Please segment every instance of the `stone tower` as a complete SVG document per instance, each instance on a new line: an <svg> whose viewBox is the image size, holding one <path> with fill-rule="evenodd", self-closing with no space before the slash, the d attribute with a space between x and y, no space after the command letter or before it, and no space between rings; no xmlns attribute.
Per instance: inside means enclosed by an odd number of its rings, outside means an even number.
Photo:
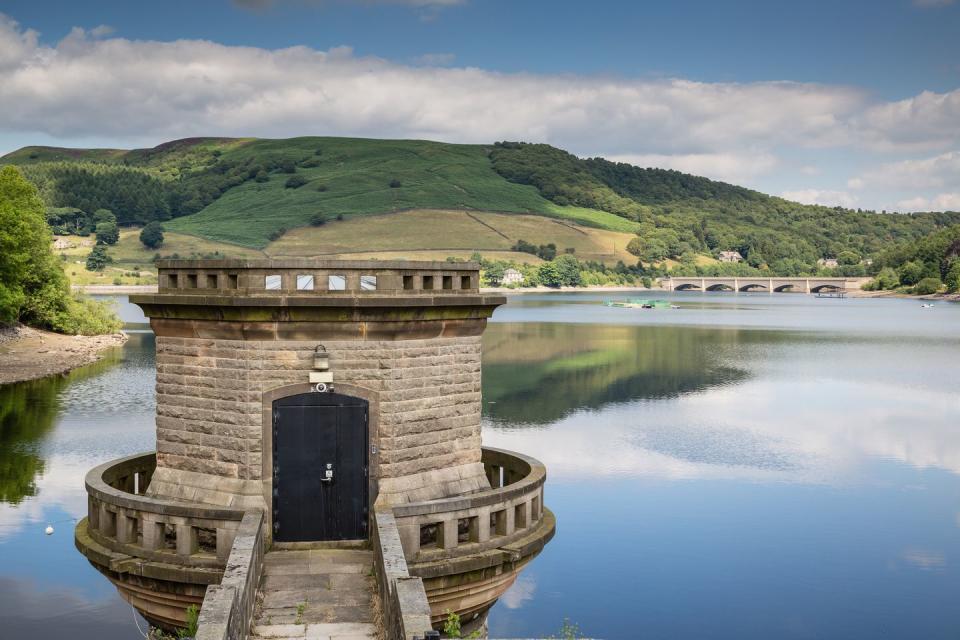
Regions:
<svg viewBox="0 0 960 640"><path fill-rule="evenodd" d="M212 261L172 260L159 263L159 294L130 297L149 317L157 340L157 467L150 486L150 494L230 507L270 509L272 485L272 403L279 398L316 390L311 380L318 348L327 352L333 390L369 401L369 469L371 502L391 504L447 497L490 488L480 458L480 339L488 318L504 297L479 295L477 265L472 263L367 261L349 262L304 260Z"/></svg>
<svg viewBox="0 0 960 640"><path fill-rule="evenodd" d="M76 546L146 618L168 630L184 625L186 606L202 603L202 616L223 613L230 629L248 629L264 550L277 543L312 544L351 540L374 548L386 623L396 626L406 619L402 603L421 600L420 621L439 628L451 610L478 627L489 609L555 533L555 520L542 501L546 469L531 457L481 446L481 339L488 318L506 298L480 294L477 263L283 259L279 260L161 260L158 293L129 298L144 310L156 336L156 450L103 464L87 473L88 515L76 527ZM248 579L230 572L246 566ZM406 599L397 594L412 591L422 595Z"/></svg>

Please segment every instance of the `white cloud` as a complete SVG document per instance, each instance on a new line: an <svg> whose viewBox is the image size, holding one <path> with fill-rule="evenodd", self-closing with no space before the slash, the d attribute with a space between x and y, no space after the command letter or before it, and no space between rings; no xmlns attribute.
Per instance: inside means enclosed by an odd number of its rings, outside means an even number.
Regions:
<svg viewBox="0 0 960 640"><path fill-rule="evenodd" d="M769 153L752 153L746 152L742 154L725 153L681 154L676 155L656 154L626 154L605 156L611 161L627 163L642 167L651 167L673 169L722 181L737 183L746 182L759 175L767 173L777 165L777 158Z"/></svg>
<svg viewBox="0 0 960 640"><path fill-rule="evenodd" d="M507 608L513 610L521 608L529 601L533 599L536 591L536 583L534 579L527 574L521 574L514 583L502 596L501 600Z"/></svg>
<svg viewBox="0 0 960 640"><path fill-rule="evenodd" d="M885 164L865 172L859 176L848 181L848 187L858 189L867 187L895 189L941 189L949 187L960 188L960 151L951 151L932 157L906 160Z"/></svg>
<svg viewBox="0 0 960 640"><path fill-rule="evenodd" d="M105 37L115 32L114 28L108 25L104 25L102 24L90 30L90 35L97 38Z"/></svg>
<svg viewBox="0 0 960 640"><path fill-rule="evenodd" d="M852 208L857 206L858 199L856 196L844 191L812 189L802 189L785 191L780 195L785 199L806 204L817 204L827 206L840 206Z"/></svg>
<svg viewBox="0 0 960 640"><path fill-rule="evenodd" d="M863 115L853 118L852 122L864 144L881 151L898 150L919 151L941 149L955 145L960 138L960 89L942 93L924 91L917 95L903 100L871 106Z"/></svg>
<svg viewBox="0 0 960 640"><path fill-rule="evenodd" d="M347 50L317 51L302 47L274 51L197 41L135 42L122 39L90 40L78 29L54 48L34 47L19 54L20 63L4 73L0 85L0 103L13 106L5 112L4 127L37 130L63 136L93 134L173 137L199 134L292 135L314 132L432 138L471 142L508 138L552 141L582 149L597 146L607 152L644 145L666 151L670 147L719 146L774 136L808 140L822 134L820 124L830 111L845 108L853 98L844 90L817 90L795 84L714 85L677 80L651 83L494 73L472 68L448 69L409 67L374 58L356 58ZM762 106L773 102L794 105L780 110Z"/></svg>
<svg viewBox="0 0 960 640"><path fill-rule="evenodd" d="M471 143L506 138L551 142L584 153L688 156L684 162L719 162L719 176L755 174L771 164L776 145L820 147L847 143L853 138L848 121L864 109L864 95L856 89L790 82L706 83L680 79L652 80L499 73L473 68L410 67L373 57L356 57L347 49L320 51L301 46L275 51L197 41L153 42L118 38L92 39L79 28L54 47L39 45L34 34L7 20L0 24L0 102L6 106L1 127L11 131L33 131L60 137L98 136L153 141L193 135L291 136L314 133L428 138Z"/></svg>
<svg viewBox="0 0 960 640"><path fill-rule="evenodd" d="M322 51L304 47L271 50L192 40L157 42L110 37L106 28L76 29L56 45L40 44L36 33L0 15L0 133L19 142L27 137L66 144L105 139L119 146L145 146L176 138L203 135L283 137L302 135L333 135L432 139L451 142L489 142L500 139L547 142L583 155L598 155L635 164L667 167L780 192L783 183L770 184L784 166L796 167L795 157L841 149L854 154L934 149L941 157L960 146L960 90L944 93L925 92L898 102L878 103L855 87L792 82L712 83L675 78L653 79L495 72L471 67L452 67L452 53L427 53L410 65L355 54L348 46ZM799 168L811 180L805 189L789 192L801 200L849 204L857 200L818 174L818 165ZM902 194L858 193L861 200L892 202L917 195L930 199L960 190L956 182L943 177L938 186L914 187ZM887 189L888 182L874 188L866 174L849 178L848 189ZM426 8L458 3L451 0L407 0L403 3ZM246 0L247 7L264 3Z"/></svg>
<svg viewBox="0 0 960 640"><path fill-rule="evenodd" d="M950 193L941 193L930 197L918 196L902 200L897 203L897 209L903 211L960 211L960 192L954 192Z"/></svg>

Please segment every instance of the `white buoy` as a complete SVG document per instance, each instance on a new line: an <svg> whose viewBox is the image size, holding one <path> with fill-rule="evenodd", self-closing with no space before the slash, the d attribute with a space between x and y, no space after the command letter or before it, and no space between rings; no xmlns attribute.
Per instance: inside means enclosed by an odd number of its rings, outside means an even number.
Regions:
<svg viewBox="0 0 960 640"><path fill-rule="evenodd" d="M46 535L50 535L54 533L54 529L52 525L48 525L45 529L45 533Z"/></svg>

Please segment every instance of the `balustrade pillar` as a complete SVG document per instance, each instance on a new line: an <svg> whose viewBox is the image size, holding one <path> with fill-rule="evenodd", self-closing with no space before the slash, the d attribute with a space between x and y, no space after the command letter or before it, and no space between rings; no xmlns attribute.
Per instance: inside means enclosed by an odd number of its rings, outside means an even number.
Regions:
<svg viewBox="0 0 960 640"><path fill-rule="evenodd" d="M480 508L477 513L477 517L471 518L470 535L470 542L487 542L490 538L490 508Z"/></svg>
<svg viewBox="0 0 960 640"><path fill-rule="evenodd" d="M99 530L104 536L113 537L116 535L116 513L109 510L105 504L101 503L99 506Z"/></svg>
<svg viewBox="0 0 960 640"><path fill-rule="evenodd" d="M438 523L437 538L437 544L438 548L447 549L452 549L456 547L458 543L458 521L455 517Z"/></svg>
<svg viewBox="0 0 960 640"><path fill-rule="evenodd" d="M142 542L143 547L148 550L157 550L165 547L165 524L151 518L143 517L142 532L143 537Z"/></svg>
<svg viewBox="0 0 960 640"><path fill-rule="evenodd" d="M491 488L499 488L501 485L501 467L491 465L486 468L486 474Z"/></svg>
<svg viewBox="0 0 960 640"><path fill-rule="evenodd" d="M224 528L217 527L216 532L216 553L219 560L226 561L229 556L236 534L236 529Z"/></svg>
<svg viewBox="0 0 960 640"><path fill-rule="evenodd" d="M125 543L135 543L137 540L137 518L128 515L122 512L118 512L116 516L116 538L118 542Z"/></svg>
<svg viewBox="0 0 960 640"><path fill-rule="evenodd" d="M503 520L503 533L500 535L509 535L513 534L516 528L515 523L515 508L508 508L504 510L502 518Z"/></svg>
<svg viewBox="0 0 960 640"><path fill-rule="evenodd" d="M515 526L517 529L528 528L530 521L531 505L529 500L515 506L514 513L515 511Z"/></svg>
<svg viewBox="0 0 960 640"><path fill-rule="evenodd" d="M88 526L92 529L99 530L100 503L93 498L92 496L88 495Z"/></svg>
<svg viewBox="0 0 960 640"><path fill-rule="evenodd" d="M176 542L177 554L181 556L189 556L197 553L199 546L198 532L197 528L188 524L178 524L176 527Z"/></svg>
<svg viewBox="0 0 960 640"><path fill-rule="evenodd" d="M420 549L420 527L415 523L408 521L402 524L399 521L397 526L400 537L403 550L407 558L412 557L419 553Z"/></svg>

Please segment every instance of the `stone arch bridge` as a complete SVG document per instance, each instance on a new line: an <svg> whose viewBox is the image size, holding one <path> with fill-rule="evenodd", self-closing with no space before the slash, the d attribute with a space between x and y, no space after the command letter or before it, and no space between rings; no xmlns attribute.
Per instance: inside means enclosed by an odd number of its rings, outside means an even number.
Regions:
<svg viewBox="0 0 960 640"><path fill-rule="evenodd" d="M861 278L832 277L667 277L662 280L663 288L670 291L727 291L750 292L785 292L818 293L858 290L865 279Z"/></svg>

